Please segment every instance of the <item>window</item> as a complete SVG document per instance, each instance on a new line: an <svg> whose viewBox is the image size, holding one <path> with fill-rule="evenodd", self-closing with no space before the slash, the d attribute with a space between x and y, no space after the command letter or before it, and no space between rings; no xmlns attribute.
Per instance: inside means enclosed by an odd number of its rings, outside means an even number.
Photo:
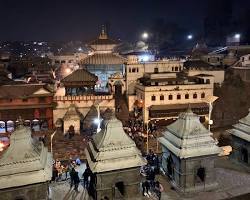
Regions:
<svg viewBox="0 0 250 200"><path fill-rule="evenodd" d="M136 72L136 68L132 68L132 72L135 73Z"/></svg>
<svg viewBox="0 0 250 200"><path fill-rule="evenodd" d="M28 102L28 99L27 98L23 98L22 101L24 102Z"/></svg>
<svg viewBox="0 0 250 200"><path fill-rule="evenodd" d="M151 100L154 101L156 100L156 96L152 95L154 96L151 96Z"/></svg>
<svg viewBox="0 0 250 200"><path fill-rule="evenodd" d="M172 67L172 71L174 71L174 67Z"/></svg>
<svg viewBox="0 0 250 200"><path fill-rule="evenodd" d="M210 84L210 79L206 79L206 84Z"/></svg>
<svg viewBox="0 0 250 200"><path fill-rule="evenodd" d="M175 67L175 71L178 71L178 67Z"/></svg>
<svg viewBox="0 0 250 200"><path fill-rule="evenodd" d="M159 72L158 68L154 68L154 73L158 73Z"/></svg>
<svg viewBox="0 0 250 200"><path fill-rule="evenodd" d="M9 102L12 102L13 100L14 99L9 99Z"/></svg>
<svg viewBox="0 0 250 200"><path fill-rule="evenodd" d="M179 94L177 94L177 99L180 100L181 99L181 95Z"/></svg>
<svg viewBox="0 0 250 200"><path fill-rule="evenodd" d="M201 94L201 98L205 98L205 94L204 92Z"/></svg>
<svg viewBox="0 0 250 200"><path fill-rule="evenodd" d="M129 72L131 73L131 68L129 68Z"/></svg>
<svg viewBox="0 0 250 200"><path fill-rule="evenodd" d="M164 95L161 95L160 98L160 100L164 100Z"/></svg>
<svg viewBox="0 0 250 200"><path fill-rule="evenodd" d="M139 68L137 68L137 72L139 72Z"/></svg>
<svg viewBox="0 0 250 200"><path fill-rule="evenodd" d="M210 62L210 58L209 59L208 57L207 62Z"/></svg>
<svg viewBox="0 0 250 200"><path fill-rule="evenodd" d="M185 94L185 99L189 99L189 94Z"/></svg>
<svg viewBox="0 0 250 200"><path fill-rule="evenodd" d="M197 94L195 94L197 93L193 94L193 98L196 99L197 99Z"/></svg>
<svg viewBox="0 0 250 200"><path fill-rule="evenodd" d="M179 67L179 71L181 71L181 67Z"/></svg>
<svg viewBox="0 0 250 200"><path fill-rule="evenodd" d="M168 99L171 100L173 99L173 95L169 95Z"/></svg>
<svg viewBox="0 0 250 200"><path fill-rule="evenodd" d="M41 103L45 103L46 99L45 97L39 97L39 102Z"/></svg>

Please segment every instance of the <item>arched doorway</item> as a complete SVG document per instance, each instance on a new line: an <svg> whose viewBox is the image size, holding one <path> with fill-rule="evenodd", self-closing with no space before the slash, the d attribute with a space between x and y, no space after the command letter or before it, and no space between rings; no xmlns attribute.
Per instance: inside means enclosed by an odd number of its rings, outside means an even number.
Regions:
<svg viewBox="0 0 250 200"><path fill-rule="evenodd" d="M205 181L206 171L205 173L205 168L203 167L201 167L197 169L197 176L199 179L199 181L204 182Z"/></svg>
<svg viewBox="0 0 250 200"><path fill-rule="evenodd" d="M241 151L241 159L244 163L248 163L248 150L246 148L242 148Z"/></svg>
<svg viewBox="0 0 250 200"><path fill-rule="evenodd" d="M125 193L125 189L124 182L120 181L118 182L116 182L115 185L115 199L118 199L123 197Z"/></svg>

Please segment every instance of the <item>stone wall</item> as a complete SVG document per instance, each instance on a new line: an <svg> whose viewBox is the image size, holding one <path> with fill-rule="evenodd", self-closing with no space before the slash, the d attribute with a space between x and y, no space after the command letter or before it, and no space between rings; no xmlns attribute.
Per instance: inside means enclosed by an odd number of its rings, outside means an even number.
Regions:
<svg viewBox="0 0 250 200"><path fill-rule="evenodd" d="M237 162L245 165L246 166L250 167L250 143L246 141L234 136L233 134L232 136L232 154L230 156L231 159ZM242 150L243 148L247 150L248 155L248 159L246 160L249 162L244 162L243 159Z"/></svg>
<svg viewBox="0 0 250 200"><path fill-rule="evenodd" d="M44 200L48 200L49 195L48 192L48 183L41 183L37 184L29 185L21 187L11 188L0 190L0 199L3 200Z"/></svg>
<svg viewBox="0 0 250 200"><path fill-rule="evenodd" d="M118 199L120 194L118 190L115 186L115 184L119 182L123 182L124 186L124 194L123 198L129 199L133 198L138 195L136 195L136 194L140 195L139 186L141 179L140 175L139 168L133 168L129 169L119 170L116 171L108 172L97 174L97 183L96 187L97 195L97 200L99 200L105 196L106 196L110 199Z"/></svg>

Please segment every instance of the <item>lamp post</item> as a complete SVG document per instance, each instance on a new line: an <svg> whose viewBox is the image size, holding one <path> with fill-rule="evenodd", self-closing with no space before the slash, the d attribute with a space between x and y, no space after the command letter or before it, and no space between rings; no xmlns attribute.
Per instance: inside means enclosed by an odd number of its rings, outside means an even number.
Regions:
<svg viewBox="0 0 250 200"><path fill-rule="evenodd" d="M208 129L210 132L211 126L213 123L211 119L211 116L213 107L212 103L213 105L213 101L214 102L219 98L216 96L208 96L205 100L205 102L209 105L209 109L208 122Z"/></svg>
<svg viewBox="0 0 250 200"><path fill-rule="evenodd" d="M97 110L97 119L95 119L95 123L97 124L97 132L98 134L101 130L100 126L101 126L100 110L100 101L99 101L95 103L95 106Z"/></svg>
<svg viewBox="0 0 250 200"><path fill-rule="evenodd" d="M53 138L56 133L56 131L54 131L51 135L51 139L50 137L51 141L51 154L53 158Z"/></svg>

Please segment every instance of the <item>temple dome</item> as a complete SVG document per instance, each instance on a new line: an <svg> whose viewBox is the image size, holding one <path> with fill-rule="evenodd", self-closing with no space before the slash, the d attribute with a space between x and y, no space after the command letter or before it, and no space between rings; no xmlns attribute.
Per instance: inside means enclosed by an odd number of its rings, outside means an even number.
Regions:
<svg viewBox="0 0 250 200"><path fill-rule="evenodd" d="M130 168L139 167L146 164L145 160L142 156L140 151L138 150L134 141L125 133L123 129L122 122L113 115L109 120L105 121L104 124L103 129L93 137L93 141L89 142L87 149L85 149L86 154L88 163L90 167L93 172L103 172L122 169Z"/></svg>
<svg viewBox="0 0 250 200"><path fill-rule="evenodd" d="M6 151L3 154L0 160L0 189L8 188L13 187L17 187L32 184L44 182L51 180L52 174L52 158L46 147L42 144L44 143L33 140L31 136L31 132L30 128L20 125L12 134L10 138L10 145Z"/></svg>
<svg viewBox="0 0 250 200"><path fill-rule="evenodd" d="M167 126L166 131L163 133L163 137L159 137L159 142L177 156L177 157L184 158L194 157L208 155L214 155L219 154L221 150L217 145L217 142L211 137L212 133L203 126L199 120L199 116L195 114L189 108L188 111L180 114L178 120L171 125Z"/></svg>

